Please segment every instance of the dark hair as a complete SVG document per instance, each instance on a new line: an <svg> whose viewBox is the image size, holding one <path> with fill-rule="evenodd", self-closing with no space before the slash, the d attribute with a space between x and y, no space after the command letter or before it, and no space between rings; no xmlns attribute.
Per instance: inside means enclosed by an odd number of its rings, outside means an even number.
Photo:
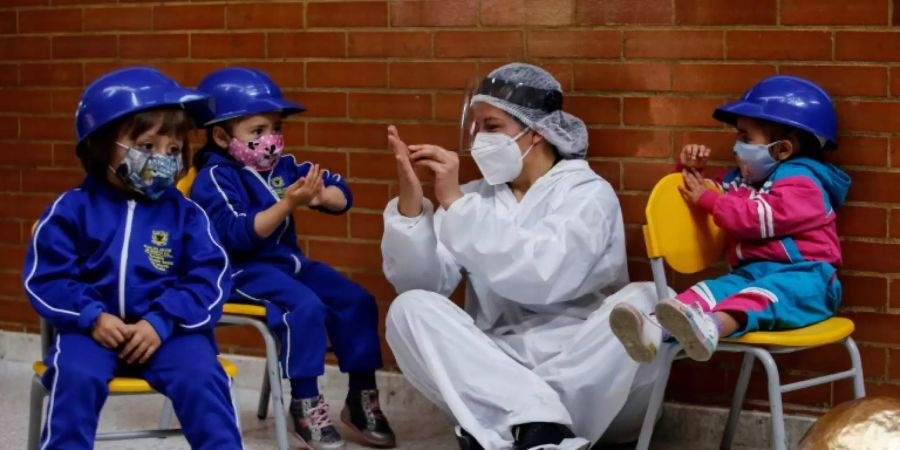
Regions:
<svg viewBox="0 0 900 450"><path fill-rule="evenodd" d="M182 138L182 161L185 168L189 160L189 132L193 127L193 123L189 115L179 107L167 106L142 111L120 118L104 125L86 138L78 146L76 152L86 173L101 178L105 178L117 146L115 144L121 134L127 134L130 139L135 139L144 133L156 127L158 123L162 122L157 134L173 134Z"/></svg>
<svg viewBox="0 0 900 450"><path fill-rule="evenodd" d="M792 157L806 157L820 161L824 159L825 152L818 138L813 133L791 126L763 120L763 127L769 136L771 142L779 140L789 140L792 144L795 150Z"/></svg>
<svg viewBox="0 0 900 450"><path fill-rule="evenodd" d="M212 124L206 127L206 142L193 156L191 162L194 167L199 170L201 168L205 165L209 152L225 155L227 154L227 149L220 146L216 143L213 134L214 127L222 127L230 136L233 132L234 122L229 119Z"/></svg>

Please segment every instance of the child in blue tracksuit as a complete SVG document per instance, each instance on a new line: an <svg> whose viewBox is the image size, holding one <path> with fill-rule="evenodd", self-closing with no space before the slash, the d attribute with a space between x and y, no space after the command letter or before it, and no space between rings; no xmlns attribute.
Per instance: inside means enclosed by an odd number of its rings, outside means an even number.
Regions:
<svg viewBox="0 0 900 450"><path fill-rule="evenodd" d="M171 399L189 445L195 449L241 449L241 440L226 373L216 359L217 351L212 331L231 286L227 254L216 239L205 212L172 187L187 152L187 135L192 123L184 109L207 105L208 97L183 88L153 68L131 67L105 74L86 88L76 113L77 153L87 174L81 186L61 194L43 214L34 231L24 266L24 286L34 308L55 330L43 382L51 393L40 449L92 449L100 411L108 394L108 381L115 376L139 376Z"/></svg>
<svg viewBox="0 0 900 450"><path fill-rule="evenodd" d="M349 373L350 388L341 419L372 446L387 447L394 446L394 435L379 406L374 373L382 364L377 326L378 314L374 298L363 288L326 265L309 259L299 249L292 216L297 207L305 206L329 214L342 214L350 208L353 195L340 175L328 172L309 162L298 164L292 156L282 156L284 145L281 127L284 116L303 111L302 106L284 99L277 85L263 72L245 68L227 68L209 74L197 88L216 100L215 112L207 123L207 144L194 160L199 172L191 190L191 197L207 211L234 264L234 297L237 301L262 303L266 306L268 326L280 337L282 370L291 382L292 400L290 408L296 433L308 444L317 449L340 449L345 445L330 420L328 407L318 390L317 377L323 374L327 342L329 338L343 372Z"/></svg>

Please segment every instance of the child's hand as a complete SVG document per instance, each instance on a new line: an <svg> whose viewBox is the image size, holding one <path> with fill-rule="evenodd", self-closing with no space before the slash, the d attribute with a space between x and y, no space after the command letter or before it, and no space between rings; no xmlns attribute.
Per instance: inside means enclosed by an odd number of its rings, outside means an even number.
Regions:
<svg viewBox="0 0 900 450"><path fill-rule="evenodd" d="M131 337L131 332L126 324L117 316L102 311L95 321L91 336L96 341L105 347L111 349L117 348Z"/></svg>
<svg viewBox="0 0 900 450"><path fill-rule="evenodd" d="M288 187L285 191L284 200L288 202L292 209L296 209L297 207L309 205L312 200L317 197L324 188L324 182L321 171L318 164L314 164L309 170L305 177L301 178Z"/></svg>
<svg viewBox="0 0 900 450"><path fill-rule="evenodd" d="M330 186L322 189L317 196L312 199L309 203L309 207L324 207L335 211L342 210L347 204L347 199L344 193L340 188L334 186Z"/></svg>
<svg viewBox="0 0 900 450"><path fill-rule="evenodd" d="M699 144L688 144L683 147L680 156L680 161L683 166L689 169L698 170L702 170L705 166L708 160L711 150L706 146Z"/></svg>
<svg viewBox="0 0 900 450"><path fill-rule="evenodd" d="M683 170L684 184L679 186L679 190L683 197L690 203L696 204L700 198L708 189L705 185L705 181L703 177L694 170Z"/></svg>
<svg viewBox="0 0 900 450"><path fill-rule="evenodd" d="M149 360L161 344L161 340L158 334L152 325L145 320L142 320L132 325L126 325L132 334L130 339L125 347L119 355L119 358L124 359L130 364L136 362L143 364Z"/></svg>

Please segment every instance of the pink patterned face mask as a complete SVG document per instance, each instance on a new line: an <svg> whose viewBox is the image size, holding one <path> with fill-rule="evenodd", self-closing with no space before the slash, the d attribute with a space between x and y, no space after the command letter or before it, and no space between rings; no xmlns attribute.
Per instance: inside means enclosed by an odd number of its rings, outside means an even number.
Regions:
<svg viewBox="0 0 900 450"><path fill-rule="evenodd" d="M228 151L236 160L247 166L259 171L268 171L273 169L277 164L284 149L284 140L282 134L271 133L260 137L255 140L245 143L233 138L229 144Z"/></svg>

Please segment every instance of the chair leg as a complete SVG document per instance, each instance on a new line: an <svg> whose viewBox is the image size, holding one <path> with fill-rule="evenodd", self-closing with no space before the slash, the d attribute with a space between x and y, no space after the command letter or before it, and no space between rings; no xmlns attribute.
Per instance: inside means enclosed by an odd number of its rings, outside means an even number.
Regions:
<svg viewBox="0 0 900 450"><path fill-rule="evenodd" d="M787 450L787 443L783 412L780 377L776 364L770 353L762 349L756 348L748 350L753 352L755 357L759 359L766 371L768 384L768 392L771 414L772 434L771 450Z"/></svg>
<svg viewBox="0 0 900 450"><path fill-rule="evenodd" d="M852 367L854 371L853 381L854 397L857 399L865 397L864 375L861 363L861 357L857 346L852 338L848 336L843 342L847 350L851 360Z"/></svg>
<svg viewBox="0 0 900 450"><path fill-rule="evenodd" d="M174 417L174 407L171 401L168 397L164 397L164 402L161 413L160 420L159 428L163 430L171 428L172 421Z"/></svg>
<svg viewBox="0 0 900 450"><path fill-rule="evenodd" d="M281 375L279 369L277 346L274 337L265 325L261 322L256 322L255 326L260 332L264 339L266 350L267 378L268 378L274 418L275 420L276 438L279 450L289 450L286 413L283 400L283 395L281 381Z"/></svg>
<svg viewBox="0 0 900 450"><path fill-rule="evenodd" d="M731 407L726 424L726 427L720 445L720 450L729 450L732 445L734 436L745 399L746 390L748 386L754 361L753 353L745 352L743 358L742 363L734 393Z"/></svg>
<svg viewBox="0 0 900 450"><path fill-rule="evenodd" d="M29 421L27 441L27 450L38 450L40 442L41 429L44 412L44 398L47 393L44 387L35 375L32 380L32 384L30 394L30 402Z"/></svg>
<svg viewBox="0 0 900 450"><path fill-rule="evenodd" d="M267 415L269 403L270 389L270 381L267 370L262 379L262 384L260 390L260 394L258 404L257 417L261 420L265 419Z"/></svg>
<svg viewBox="0 0 900 450"><path fill-rule="evenodd" d="M674 360L681 348L679 344L662 344L660 354L656 357L665 358L652 390L647 410L645 414L638 441L635 450L647 450L650 445L654 429L658 415L662 407L665 392L671 367Z"/></svg>

